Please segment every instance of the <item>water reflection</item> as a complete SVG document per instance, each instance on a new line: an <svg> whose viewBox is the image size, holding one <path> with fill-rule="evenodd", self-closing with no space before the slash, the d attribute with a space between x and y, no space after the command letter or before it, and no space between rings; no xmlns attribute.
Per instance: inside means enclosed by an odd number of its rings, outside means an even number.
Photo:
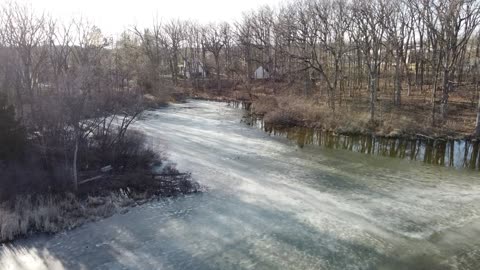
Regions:
<svg viewBox="0 0 480 270"><path fill-rule="evenodd" d="M333 149L343 149L371 155L378 155L405 159L425 162L425 163L458 168L467 168L475 170L480 170L480 141L466 140L436 140L424 138L406 139L378 137L369 135L340 135L330 132L310 128L300 127L281 127L265 124L262 119L250 116L245 116L244 121L248 124L257 127L272 135L279 136L283 136L297 143L300 148L306 145L317 145Z"/></svg>

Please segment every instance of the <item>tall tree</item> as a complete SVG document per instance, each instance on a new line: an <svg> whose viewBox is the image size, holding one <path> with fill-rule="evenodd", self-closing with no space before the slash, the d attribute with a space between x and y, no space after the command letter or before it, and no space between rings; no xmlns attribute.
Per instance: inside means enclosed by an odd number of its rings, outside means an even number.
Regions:
<svg viewBox="0 0 480 270"><path fill-rule="evenodd" d="M427 1L420 1L420 10L427 10L423 18L428 29L433 42L438 43L438 62L442 70L442 83L441 114L443 119L447 117L449 95L455 88L455 75L461 55L466 50L468 41L474 31L478 27L480 20L480 2L473 0L429 0Z"/></svg>
<svg viewBox="0 0 480 270"><path fill-rule="evenodd" d="M368 0L362 0L356 2L353 7L353 19L356 25L352 28L353 32L351 34L362 51L368 70L368 87L370 95L370 119L372 122L375 118L375 106L377 98L379 74L382 61L381 49L383 45L383 41L385 34L385 28L381 26L383 22L388 16L386 6L386 0L376 0L372 1Z"/></svg>
<svg viewBox="0 0 480 270"><path fill-rule="evenodd" d="M205 49L210 52L211 52L214 57L216 74L217 88L217 93L220 93L221 87L221 76L220 55L225 45L224 40L224 36L222 33L222 25L216 25L212 24L204 29L203 36Z"/></svg>

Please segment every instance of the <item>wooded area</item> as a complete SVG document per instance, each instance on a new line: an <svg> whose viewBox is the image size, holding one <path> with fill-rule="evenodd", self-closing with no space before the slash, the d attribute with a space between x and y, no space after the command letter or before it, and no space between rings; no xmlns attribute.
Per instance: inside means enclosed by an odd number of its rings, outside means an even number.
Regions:
<svg viewBox="0 0 480 270"><path fill-rule="evenodd" d="M375 121L379 102L392 104L396 107L412 103L423 114L429 110L429 120L423 125L442 126L447 122L450 113L449 104L456 104L477 117L467 116L476 128L471 133L480 134L480 102L478 84L480 35L478 31L479 19L479 2L471 0L450 0L446 1L422 0L384 1L308 0L290 2L277 8L266 6L243 15L243 19L238 22L202 25L193 22L177 20L161 23L142 30L135 27L133 32L126 32L121 40L131 42L148 55L152 65L161 73L172 77L175 84L179 78L188 79L193 88L217 89L215 95L238 89L251 94L252 80L259 79L271 89L275 97L277 89L285 85L297 96L314 97L334 111L339 107L368 102L371 121ZM215 84L205 83L205 79L215 80ZM261 79L256 75L259 69L262 73Z"/></svg>
<svg viewBox="0 0 480 270"><path fill-rule="evenodd" d="M0 103L0 165L1 181L0 200L23 193L35 192L40 193L62 192L66 190L76 191L80 181L99 173L102 167L111 166L119 173L142 169L159 157L145 146L142 134L127 129L147 105L139 87L127 86L121 76L131 64L125 65L120 51L111 49L112 42L103 36L101 30L84 20L75 20L68 24L61 24L44 14L39 14L29 8L12 2L2 7L0 14Z"/></svg>
<svg viewBox="0 0 480 270"><path fill-rule="evenodd" d="M38 177L61 180L63 184L77 188L80 172L112 165L119 168L139 165L131 159L142 151L139 134L128 136L127 129L145 107L146 100L167 100L175 89L200 89L212 96L220 96L237 92L250 99L259 98L253 89L261 87L270 89L269 95L293 105L300 98L327 106L331 114L344 110L344 114L356 114L352 107L364 105L368 108L370 123L376 123L384 107L404 108L395 117L401 118L404 111L428 116L422 126L446 126L460 112L473 127L469 134L480 135L480 97L479 93L480 57L480 0L406 0L398 1L376 0L306 0L289 2L276 8L266 6L244 14L240 21L204 25L180 19L159 22L145 28L133 26L119 36L110 37L84 19L74 19L70 22L63 22L14 2L2 5L0 15L0 116L0 160L3 168L14 168L5 173L11 179ZM43 168L38 172L24 170L25 165ZM288 88L288 97L278 90Z"/></svg>

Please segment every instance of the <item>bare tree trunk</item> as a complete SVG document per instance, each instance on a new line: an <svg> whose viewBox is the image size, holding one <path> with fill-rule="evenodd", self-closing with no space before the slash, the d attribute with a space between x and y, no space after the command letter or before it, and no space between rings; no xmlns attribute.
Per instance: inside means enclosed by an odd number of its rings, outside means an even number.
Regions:
<svg viewBox="0 0 480 270"><path fill-rule="evenodd" d="M440 68L441 59L439 57L435 70L435 75L433 88L432 95L432 126L436 125L435 124L436 103L436 96L438 81L438 76Z"/></svg>
<svg viewBox="0 0 480 270"><path fill-rule="evenodd" d="M406 64L405 71L405 75L407 79L407 96L411 96L410 95L412 88L412 81L411 74L410 74L408 66Z"/></svg>
<svg viewBox="0 0 480 270"><path fill-rule="evenodd" d="M335 58L335 71L334 80L334 84L331 90L331 106L333 111L335 111L335 105L337 97L336 98L337 94L336 92L339 78L340 70L340 60L336 55Z"/></svg>
<svg viewBox="0 0 480 270"><path fill-rule="evenodd" d="M424 50L424 24L422 24L422 27L419 32L420 41L419 46L420 46L419 51L420 49L419 55L420 53L420 59L419 59L420 63L420 93L423 93L424 82L425 68L425 62L424 57L425 59ZM416 83L418 86L418 76L416 76ZM415 44L415 48L416 56L417 54L417 49ZM416 57L417 60L419 57L417 55Z"/></svg>
<svg viewBox="0 0 480 270"><path fill-rule="evenodd" d="M362 83L362 59L361 50L359 49L357 49L357 69L356 67L357 72L356 74L357 80L356 85L357 83L357 89L361 90L363 86Z"/></svg>
<svg viewBox="0 0 480 270"><path fill-rule="evenodd" d="M309 96L310 90L310 81L308 72L309 72L307 68L304 72L304 96L307 97Z"/></svg>
<svg viewBox="0 0 480 270"><path fill-rule="evenodd" d="M375 117L375 111L376 93L376 88L377 80L376 76L379 76L376 74L378 74L376 70L372 71L374 72L370 72L369 86L370 90L370 121L374 121Z"/></svg>
<svg viewBox="0 0 480 270"><path fill-rule="evenodd" d="M480 136L480 93L478 89L478 82L476 86L477 90L478 100L477 110L476 125L475 136Z"/></svg>
<svg viewBox="0 0 480 270"><path fill-rule="evenodd" d="M435 82L433 87L432 96L432 126L436 125L435 124L435 120L436 106L436 97L437 79L436 77Z"/></svg>
<svg viewBox="0 0 480 270"><path fill-rule="evenodd" d="M217 71L216 69L217 88L217 93L220 93L221 88L220 71L220 61L219 57L221 56L217 55L215 57L216 67Z"/></svg>
<svg viewBox="0 0 480 270"><path fill-rule="evenodd" d="M448 103L449 95L451 88L450 73L448 69L445 69L443 73L443 87L441 103L441 113L442 119L446 119L448 112Z"/></svg>
<svg viewBox="0 0 480 270"><path fill-rule="evenodd" d="M394 89L395 87L394 100L394 105L398 106L401 105L401 86L402 82L401 77L401 64L400 57L397 56L396 61L395 72L395 76L394 81L395 79L395 84Z"/></svg>
<svg viewBox="0 0 480 270"><path fill-rule="evenodd" d="M75 191L79 190L78 189L78 176L77 167L78 151L79 145L78 136L75 137L77 137L75 140L75 146L74 151L72 169L73 167L73 186Z"/></svg>

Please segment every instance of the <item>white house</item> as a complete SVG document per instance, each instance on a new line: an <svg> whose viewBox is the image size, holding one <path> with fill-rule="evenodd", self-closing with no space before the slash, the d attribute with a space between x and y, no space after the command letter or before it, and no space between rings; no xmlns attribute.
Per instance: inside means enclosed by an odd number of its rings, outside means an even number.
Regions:
<svg viewBox="0 0 480 270"><path fill-rule="evenodd" d="M186 78L190 78L195 77L199 78L203 78L207 77L206 70L204 67L204 65L200 60L196 59L191 62L185 60L183 65L180 66L180 72L184 74Z"/></svg>
<svg viewBox="0 0 480 270"><path fill-rule="evenodd" d="M257 68L254 73L254 79L266 79L270 77L270 73L269 75L268 69L263 68L263 66L261 66Z"/></svg>

